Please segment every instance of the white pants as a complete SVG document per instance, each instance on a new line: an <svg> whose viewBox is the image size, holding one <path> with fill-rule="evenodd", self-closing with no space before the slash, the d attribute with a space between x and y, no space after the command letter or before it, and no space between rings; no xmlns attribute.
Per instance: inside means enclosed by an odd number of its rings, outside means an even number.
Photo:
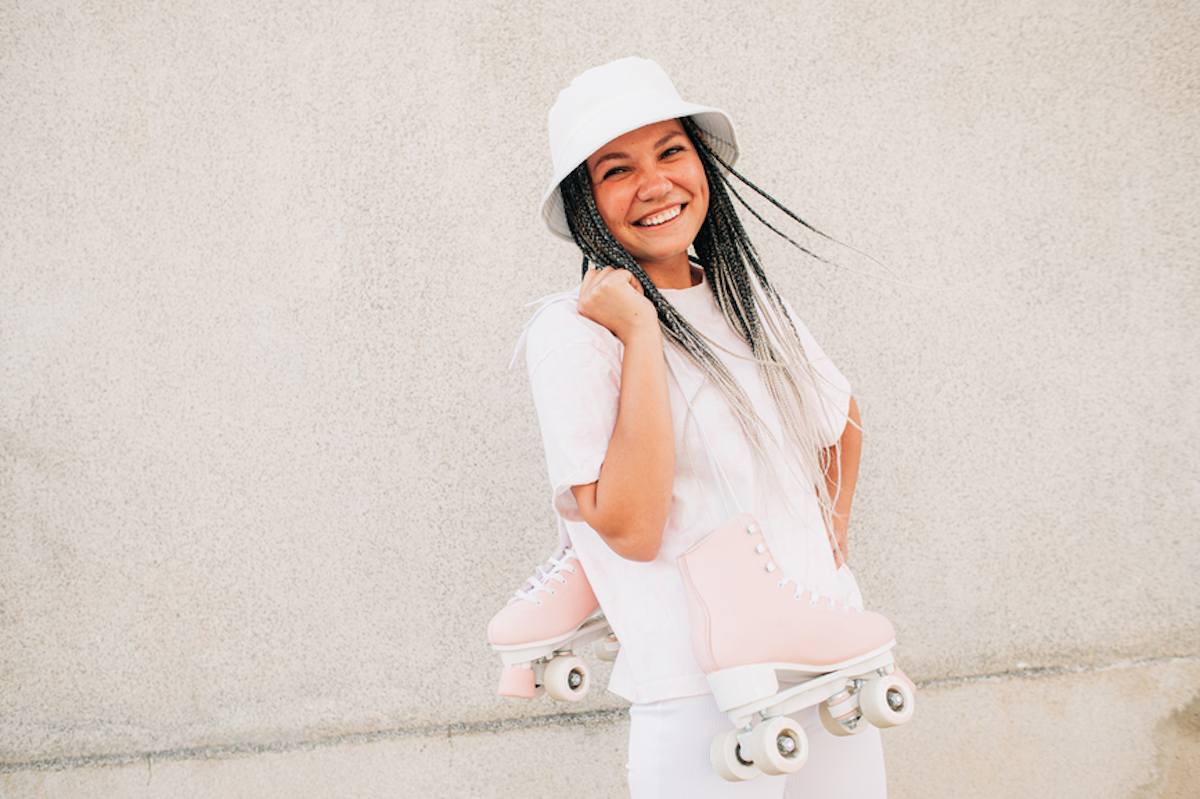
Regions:
<svg viewBox="0 0 1200 799"><path fill-rule="evenodd" d="M711 693L699 696L630 705L629 749L627 767L631 799L742 797L769 799L886 799L887 789L880 730L871 725L857 735L841 737L832 735L821 726L815 705L791 716L803 726L811 749L806 763L798 772L785 776L760 775L746 782L727 782L716 774L709 762L710 743L717 733L732 729L732 722L718 709Z"/></svg>

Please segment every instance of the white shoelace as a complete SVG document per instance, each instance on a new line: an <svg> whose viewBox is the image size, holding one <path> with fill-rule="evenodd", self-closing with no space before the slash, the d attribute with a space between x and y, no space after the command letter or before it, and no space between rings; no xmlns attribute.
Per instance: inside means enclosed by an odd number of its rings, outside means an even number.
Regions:
<svg viewBox="0 0 1200 799"><path fill-rule="evenodd" d="M539 604L542 600L536 595L540 590L551 594L555 593L554 589L548 586L548 581L553 580L565 584L566 578L563 571L574 573L576 569L571 561L579 559L572 548L565 548L560 550L545 563L537 568L534 575L527 579L523 586L515 592L510 602L519 599Z"/></svg>
<svg viewBox="0 0 1200 799"><path fill-rule="evenodd" d="M817 605L823 600L828 600L828 604L831 609L841 609L845 611L853 610L861 613L862 609L855 607L848 602L844 602L831 595L823 595L808 588L809 598L809 604L813 606ZM781 589L784 588L787 582L791 581L796 584L796 589L794 593L794 599L799 600L802 598L804 590L800 583L790 578L784 577L776 583Z"/></svg>

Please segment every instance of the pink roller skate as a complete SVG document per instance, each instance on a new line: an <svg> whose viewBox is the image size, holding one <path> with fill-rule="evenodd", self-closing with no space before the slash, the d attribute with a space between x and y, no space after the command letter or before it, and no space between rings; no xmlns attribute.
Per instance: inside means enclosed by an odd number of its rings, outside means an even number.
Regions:
<svg viewBox="0 0 1200 799"><path fill-rule="evenodd" d="M808 744L802 726L787 715L817 704L823 726L836 735L851 735L864 729L867 722L883 729L908 722L915 708L915 687L894 665L895 632L886 617L817 595L781 574L751 513L741 513L728 520L677 559L686 588L694 653L707 678L720 711L726 712L735 728L714 738L709 755L715 771L728 781L748 780L762 773L777 775L799 771L808 756Z"/></svg>
<svg viewBox="0 0 1200 799"><path fill-rule="evenodd" d="M594 652L601 660L615 660L619 644L602 612L581 564L572 548L560 547L491 620L487 629L488 642L500 656L504 666L498 688L498 695L532 700L543 690L556 700L577 701L585 696L590 686L590 673L584 661L572 652L574 647L595 641Z"/></svg>

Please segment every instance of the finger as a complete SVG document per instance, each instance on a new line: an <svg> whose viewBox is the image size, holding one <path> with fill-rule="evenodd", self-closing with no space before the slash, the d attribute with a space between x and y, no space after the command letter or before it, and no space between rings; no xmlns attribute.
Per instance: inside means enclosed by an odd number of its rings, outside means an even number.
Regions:
<svg viewBox="0 0 1200 799"><path fill-rule="evenodd" d="M611 278L613 275L623 271L614 267L607 265L598 268L599 275L598 282L603 282Z"/></svg>
<svg viewBox="0 0 1200 799"><path fill-rule="evenodd" d="M608 274L615 275L619 275L621 280L629 283L638 291L644 295L644 290L638 278L630 271L626 269L617 269ZM614 277L613 279L618 279Z"/></svg>
<svg viewBox="0 0 1200 799"><path fill-rule="evenodd" d="M587 270L583 278L583 285L588 285L597 281L604 274L601 270L605 267L599 266L593 266Z"/></svg>

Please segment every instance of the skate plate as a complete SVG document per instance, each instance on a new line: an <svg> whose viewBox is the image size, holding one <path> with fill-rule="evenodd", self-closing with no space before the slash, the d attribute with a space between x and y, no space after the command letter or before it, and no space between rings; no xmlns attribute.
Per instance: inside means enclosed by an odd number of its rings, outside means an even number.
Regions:
<svg viewBox="0 0 1200 799"><path fill-rule="evenodd" d="M602 612L598 610L594 613L579 627L563 635L547 639L519 644L501 645L491 645L492 649L498 653L504 666L529 663L575 647L581 647L588 643L608 635L612 631Z"/></svg>
<svg viewBox="0 0 1200 799"><path fill-rule="evenodd" d="M788 714L820 704L844 690L856 679L868 679L879 669L888 669L894 662L893 641L852 661L814 669L810 666L785 663L757 664L722 670L709 675L709 682L720 710L726 713L735 726L741 728L751 723L756 715L765 718Z"/></svg>

